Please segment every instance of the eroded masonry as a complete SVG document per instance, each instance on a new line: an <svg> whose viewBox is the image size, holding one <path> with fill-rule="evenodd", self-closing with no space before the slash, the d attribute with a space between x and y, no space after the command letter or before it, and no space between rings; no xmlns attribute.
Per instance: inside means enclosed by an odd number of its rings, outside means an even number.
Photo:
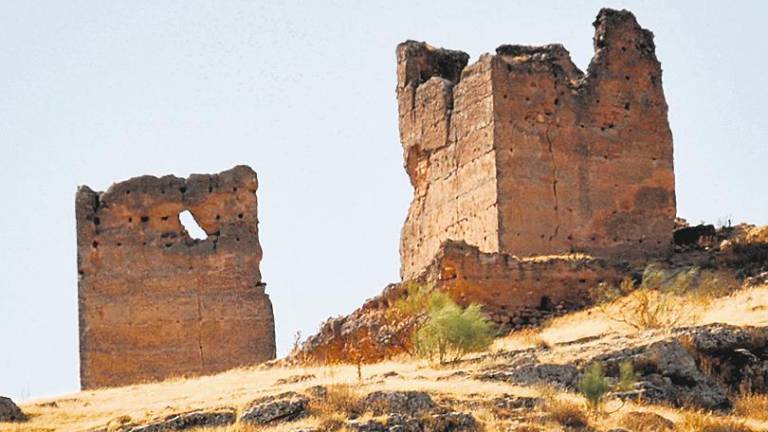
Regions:
<svg viewBox="0 0 768 432"><path fill-rule="evenodd" d="M105 192L95 192L86 186L78 188L76 200L78 257L81 382L83 389L158 380L173 376L211 373L275 358L274 321L272 307L259 271L262 254L258 234L256 173L245 165L214 175L192 175L188 178L143 176L114 184ZM193 239L182 224L178 215L189 211L208 238Z"/></svg>
<svg viewBox="0 0 768 432"><path fill-rule="evenodd" d="M585 74L577 68L562 45L532 46L503 45L468 66L469 56L463 52L431 47L423 42L406 41L397 47L397 96L401 137L406 168L415 192L401 235L401 283L392 285L348 316L327 320L318 334L308 339L298 356L327 361L375 361L410 350L411 335L417 320L389 319L391 305L410 295L409 287L430 287L445 292L462 305L478 303L503 332L532 325L587 304L590 290L602 283L614 284L651 261L671 254L676 211L671 133L652 33L640 27L631 12L602 9L595 20L594 56Z"/></svg>
<svg viewBox="0 0 768 432"><path fill-rule="evenodd" d="M467 67L468 55L462 52L436 48L421 42L407 41L397 47L398 98L401 137L407 171L415 191L401 238L401 275L405 280L419 277L432 262L446 240L461 240L483 252L518 256L582 253L613 260L639 260L669 253L676 211L675 200L672 142L661 78L661 70L651 32L640 27L631 12L603 9L595 20L594 56L585 74L575 66L562 45L531 46L503 45Z"/></svg>

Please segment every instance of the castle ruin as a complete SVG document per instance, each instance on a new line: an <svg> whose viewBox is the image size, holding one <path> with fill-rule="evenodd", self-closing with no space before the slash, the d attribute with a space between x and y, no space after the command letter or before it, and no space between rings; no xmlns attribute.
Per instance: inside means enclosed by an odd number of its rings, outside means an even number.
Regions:
<svg viewBox="0 0 768 432"><path fill-rule="evenodd" d="M434 48L422 42L406 41L397 47L397 93L400 129L406 169L415 191L401 237L401 277L413 280L425 271L447 240L460 240L477 247L480 252L520 256L580 253L612 260L636 260L663 255L671 250L674 221L676 215L672 142L659 65L651 32L640 27L631 12L602 9L595 22L594 55L585 74L575 66L563 45L534 46L501 45L494 54L483 54L476 63L467 66L469 56L463 52Z"/></svg>
<svg viewBox="0 0 768 432"><path fill-rule="evenodd" d="M258 234L256 173L247 166L239 166L216 175L192 175L188 178L143 176L114 184L105 192L95 192L86 186L79 187L76 197L80 336L81 386L85 389L160 380L173 376L206 374L273 359L276 355L272 306L258 270L262 255ZM178 216L188 210L207 235L206 239L192 239Z"/></svg>

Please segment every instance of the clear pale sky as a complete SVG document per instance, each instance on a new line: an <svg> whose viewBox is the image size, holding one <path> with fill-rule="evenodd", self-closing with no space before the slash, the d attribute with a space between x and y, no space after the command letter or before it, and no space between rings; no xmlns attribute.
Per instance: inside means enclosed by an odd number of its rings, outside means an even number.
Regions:
<svg viewBox="0 0 768 432"><path fill-rule="evenodd" d="M641 25L654 31L674 137L678 214L695 222L744 221L767 225L768 113L768 60L764 53L766 2L710 2L476 1L292 2L162 0L62 1L5 0L0 3L0 254L0 393L20 400L78 390L77 284L74 205L75 188L84 183L100 191L117 181L144 174L214 173L244 163L258 171L264 278L274 305L279 354L289 351L295 331L311 335L326 317L349 312L399 277L398 236L411 195L398 137L395 95L395 44L409 38L468 52L473 60L503 43L564 43L579 66L585 69L592 54L592 23L601 5L633 10Z"/></svg>

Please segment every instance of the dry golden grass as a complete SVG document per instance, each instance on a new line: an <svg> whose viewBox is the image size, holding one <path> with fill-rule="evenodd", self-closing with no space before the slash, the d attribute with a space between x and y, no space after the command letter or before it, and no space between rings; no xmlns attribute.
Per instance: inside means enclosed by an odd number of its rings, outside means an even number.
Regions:
<svg viewBox="0 0 768 432"><path fill-rule="evenodd" d="M676 424L676 430L680 432L756 432L754 428L749 427L744 420L740 420L730 417L719 417L711 414L699 412L691 412L685 414Z"/></svg>
<svg viewBox="0 0 768 432"><path fill-rule="evenodd" d="M358 387L354 387L348 384L334 384L327 387L327 392L325 397L313 400L310 407L313 414L322 419L336 420L340 416L344 418L356 417L362 413L362 409L361 404L363 396L360 392Z"/></svg>
<svg viewBox="0 0 768 432"><path fill-rule="evenodd" d="M568 400L554 398L547 401L542 408L548 415L548 419L563 426L571 428L581 428L589 425L589 416L584 404Z"/></svg>
<svg viewBox="0 0 768 432"><path fill-rule="evenodd" d="M434 368L424 362L405 359L363 366L363 381L359 382L355 365L345 365L318 367L242 368L211 376L172 379L162 382L80 392L60 397L35 400L19 404L30 417L29 422L19 424L1 423L0 431L80 431L105 426L110 422L143 422L178 412L225 407L240 409L254 399L287 391L302 391L314 385L322 385L337 390L338 401L325 410L315 406L313 416L292 423L263 430L271 432L280 432L312 427L337 427L346 406L353 406L354 391L362 395L377 390L420 390L460 400L490 399L505 394L524 396L538 396L548 392L540 388L520 387L501 382L483 382L460 376L450 377L456 370L471 372L506 361L489 356L485 360ZM496 342L495 349L519 349L547 345L552 348L537 352L541 361L561 363L588 356L635 341L647 343L664 335L665 330L638 333L628 325L611 320L598 310L590 309L554 319L545 328L515 333ZM766 412L765 397L746 397L736 403L739 416L729 419L698 413L689 413L669 408L628 405L615 415L591 421L593 426L605 429L619 426L621 417L628 409L652 410L688 428L677 430L693 431L695 427L703 427L702 431L727 431L768 430L768 419L758 413ZM735 324L768 325L768 285L737 292L701 309L697 323L726 322ZM583 409L583 399L573 394L552 394L549 399L563 399L562 405L555 404L548 410L553 418L575 419ZM494 417L493 413L473 410L473 414L481 416L489 431L503 430L507 423ZM310 374L316 377L307 381L290 384L276 385L276 380ZM239 425L211 431L224 432L250 432L254 431ZM383 377L386 372L397 372L394 376ZM580 344L562 344L580 339ZM349 389L350 395L344 396L344 388ZM610 411L619 406L612 403Z"/></svg>
<svg viewBox="0 0 768 432"><path fill-rule="evenodd" d="M741 416L766 421L768 421L768 395L746 394L747 395L742 395L734 401L733 413Z"/></svg>
<svg viewBox="0 0 768 432"><path fill-rule="evenodd" d="M674 424L666 418L655 413L638 411L634 411L623 415L620 421L621 426L633 432L666 432L674 430Z"/></svg>

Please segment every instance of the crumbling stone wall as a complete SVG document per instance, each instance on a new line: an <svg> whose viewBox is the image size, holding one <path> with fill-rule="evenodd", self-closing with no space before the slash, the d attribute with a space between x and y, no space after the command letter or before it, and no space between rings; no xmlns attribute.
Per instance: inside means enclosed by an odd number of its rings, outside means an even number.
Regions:
<svg viewBox="0 0 768 432"><path fill-rule="evenodd" d="M415 190L401 238L401 274L404 279L416 278L429 264L445 240L462 240L484 251L524 256L581 252L604 258L633 260L661 255L670 251L676 211L671 133L652 33L640 27L631 12L602 9L595 22L594 56L585 75L573 64L566 49L560 45L537 47L504 45L467 67L468 55L461 52L435 48L420 42L408 41L397 46L398 78L397 94L406 169Z"/></svg>
<svg viewBox="0 0 768 432"><path fill-rule="evenodd" d="M539 256L522 258L502 253L483 253L476 247L463 242L447 241L439 250L438 254L419 279L432 284L438 289L447 293L460 304L466 306L472 303L481 304L486 315L502 329L512 329L525 325L534 325L547 316L580 308L589 297L589 291L601 283L616 284L620 282L623 268L605 260L578 254Z"/></svg>
<svg viewBox="0 0 768 432"><path fill-rule="evenodd" d="M216 175L193 175L188 178L142 176L112 185L106 192L98 193L85 186L78 188L76 199L79 293L81 384L84 389L163 379L171 376L211 373L275 358L275 339L272 307L259 271L262 254L258 234L256 173L247 166L238 166ZM208 236L202 240L192 239L180 221L179 214L188 209Z"/></svg>

